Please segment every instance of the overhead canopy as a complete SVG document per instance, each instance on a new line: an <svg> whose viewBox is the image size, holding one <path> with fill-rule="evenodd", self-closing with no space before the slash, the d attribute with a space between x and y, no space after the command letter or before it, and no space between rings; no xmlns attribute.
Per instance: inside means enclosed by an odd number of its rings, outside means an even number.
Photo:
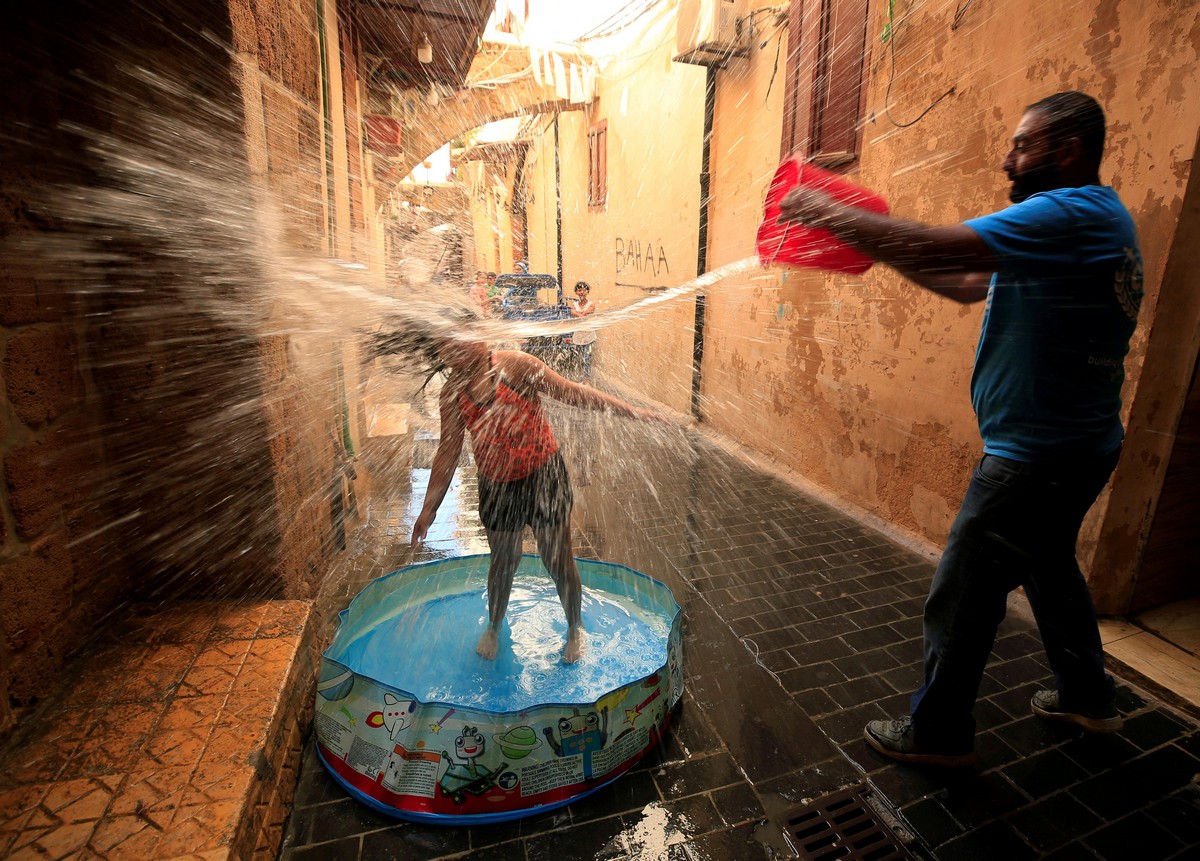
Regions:
<svg viewBox="0 0 1200 861"><path fill-rule="evenodd" d="M375 74L402 87L420 87L435 83L457 88L464 83L495 0L351 0L343 8L361 42L363 52L369 64L374 59L378 64ZM421 63L417 55L426 38L433 56L428 64Z"/></svg>

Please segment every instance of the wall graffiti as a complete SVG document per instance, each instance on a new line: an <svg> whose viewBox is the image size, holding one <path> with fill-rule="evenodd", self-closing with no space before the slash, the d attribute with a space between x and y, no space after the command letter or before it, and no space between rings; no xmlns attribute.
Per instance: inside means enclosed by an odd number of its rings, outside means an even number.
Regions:
<svg viewBox="0 0 1200 861"><path fill-rule="evenodd" d="M615 271L617 276L631 277L638 275L649 275L655 278L671 272L665 248L662 244L651 241L643 242L638 239L628 239L618 236L615 240Z"/></svg>

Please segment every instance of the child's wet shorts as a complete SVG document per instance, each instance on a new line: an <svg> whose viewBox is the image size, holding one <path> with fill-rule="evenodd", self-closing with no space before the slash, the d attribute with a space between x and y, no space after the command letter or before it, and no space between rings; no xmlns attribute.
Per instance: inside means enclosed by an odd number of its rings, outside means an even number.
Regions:
<svg viewBox="0 0 1200 861"><path fill-rule="evenodd" d="M568 474L561 454L555 453L545 464L526 477L508 482L493 481L482 475L478 475L480 519L488 530L510 532L520 531L527 524L535 528L557 525L569 518L573 503L573 494Z"/></svg>

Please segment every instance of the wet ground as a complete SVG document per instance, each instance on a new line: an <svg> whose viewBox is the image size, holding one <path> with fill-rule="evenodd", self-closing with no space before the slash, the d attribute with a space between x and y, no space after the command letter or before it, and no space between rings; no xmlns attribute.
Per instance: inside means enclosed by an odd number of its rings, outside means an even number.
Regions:
<svg viewBox="0 0 1200 861"><path fill-rule="evenodd" d="M1029 712L1030 695L1051 682L1036 628L1015 608L1001 628L976 708L978 768L957 773L896 765L873 753L860 738L866 720L903 714L921 671L921 610L935 563L698 435L557 410L552 413L576 487L575 555L625 564L669 584L684 612L686 692L666 741L612 785L561 809L496 826L444 827L393 820L353 800L325 773L308 742L281 861L425 859L733 859L822 857L802 847L800 820L832 834L845 801L830 797L841 789L866 812L863 858L887 848L936 859L1146 860L1200 858L1200 736L1196 720L1116 672L1125 728L1112 736L1090 736L1040 720ZM427 545L415 555L407 548L411 526L422 499L437 430L426 403L406 407L378 374L370 382L379 420L360 457L372 489L355 500L365 524L354 533L320 609L331 633L334 616L368 579L414 562L487 551L475 510L475 480L469 464L462 466Z"/></svg>

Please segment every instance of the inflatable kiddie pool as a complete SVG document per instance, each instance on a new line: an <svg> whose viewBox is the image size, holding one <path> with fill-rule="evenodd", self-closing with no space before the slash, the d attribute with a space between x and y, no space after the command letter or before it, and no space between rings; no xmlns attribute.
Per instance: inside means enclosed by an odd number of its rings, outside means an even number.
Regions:
<svg viewBox="0 0 1200 861"><path fill-rule="evenodd" d="M587 634L585 655L572 666L560 662L566 622L552 581L536 555L524 555L517 571L496 660L480 659L473 650L487 618L486 591L487 555L453 558L407 567L372 581L341 614L334 640L322 655L316 701L317 751L326 768L351 795L374 809L403 819L458 824L498 822L534 814L575 801L620 777L659 741L683 692L681 611L669 589L658 581L622 565L577 559L583 587L583 621Z"/></svg>

